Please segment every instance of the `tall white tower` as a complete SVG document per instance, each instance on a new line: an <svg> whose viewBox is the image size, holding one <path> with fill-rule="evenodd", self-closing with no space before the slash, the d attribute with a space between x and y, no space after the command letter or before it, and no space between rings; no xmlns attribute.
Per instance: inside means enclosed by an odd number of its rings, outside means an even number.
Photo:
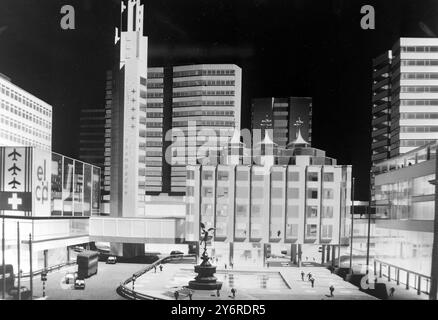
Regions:
<svg viewBox="0 0 438 320"><path fill-rule="evenodd" d="M145 212L145 175L139 173L144 171L146 166L144 150L139 149L145 144L146 137L145 133L146 127L147 63L148 38L143 33L144 6L140 4L140 0L128 0L127 5L122 0L121 7L121 21L120 32L116 29L115 43L120 47L120 63L118 73L115 80L117 93L112 105L111 170L111 216L143 216Z"/></svg>

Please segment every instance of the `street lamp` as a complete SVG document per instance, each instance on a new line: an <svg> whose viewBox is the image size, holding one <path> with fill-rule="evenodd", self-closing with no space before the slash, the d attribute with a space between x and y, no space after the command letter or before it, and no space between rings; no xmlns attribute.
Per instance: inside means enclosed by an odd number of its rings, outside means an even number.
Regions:
<svg viewBox="0 0 438 320"><path fill-rule="evenodd" d="M352 197L351 216L351 221L350 240L350 257L349 264L350 274L353 274L352 264L353 246L353 235L354 217L354 202L355 184L355 179L353 176L352 181Z"/></svg>

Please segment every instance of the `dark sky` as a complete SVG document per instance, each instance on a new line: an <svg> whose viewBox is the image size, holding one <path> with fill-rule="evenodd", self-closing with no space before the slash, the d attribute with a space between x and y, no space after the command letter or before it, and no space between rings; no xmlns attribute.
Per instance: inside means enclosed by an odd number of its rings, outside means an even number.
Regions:
<svg viewBox="0 0 438 320"><path fill-rule="evenodd" d="M243 68L242 125L248 128L250 99L256 97L312 96L314 101L313 146L327 151L328 156L337 158L340 164L352 164L357 183L356 199L367 199L369 179L370 157L372 58L391 48L398 37L429 37L421 23L427 26L433 33L438 34L438 0L424 0L241 0L217 1L207 0L150 0L145 3L145 33L149 38L149 66L195 63L234 63ZM80 108L104 107L105 72L112 63L113 31L119 20L119 0L0 0L0 72L12 78L13 82L51 104L54 110L53 150L70 156L77 157L78 117ZM60 8L65 4L73 5L76 13L76 29L64 31L60 27ZM366 4L374 6L376 14L376 30L362 30L360 26L360 8Z"/></svg>

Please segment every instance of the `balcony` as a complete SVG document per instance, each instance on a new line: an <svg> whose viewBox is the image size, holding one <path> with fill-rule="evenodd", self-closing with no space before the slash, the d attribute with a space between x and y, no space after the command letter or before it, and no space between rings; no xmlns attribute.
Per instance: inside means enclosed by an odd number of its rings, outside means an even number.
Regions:
<svg viewBox="0 0 438 320"><path fill-rule="evenodd" d="M377 130L373 131L372 133L372 137L374 138L381 135L388 134L389 134L389 129L388 127L384 127L384 128Z"/></svg>

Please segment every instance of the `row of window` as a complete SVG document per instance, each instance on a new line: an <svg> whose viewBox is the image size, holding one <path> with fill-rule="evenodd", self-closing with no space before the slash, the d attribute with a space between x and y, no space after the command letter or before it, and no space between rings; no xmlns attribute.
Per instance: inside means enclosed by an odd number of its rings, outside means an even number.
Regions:
<svg viewBox="0 0 438 320"><path fill-rule="evenodd" d="M148 78L153 79L163 78L164 77L164 73L162 72L148 72L147 75Z"/></svg>
<svg viewBox="0 0 438 320"><path fill-rule="evenodd" d="M173 97L180 97L201 96L234 96L236 91L232 90L220 90L216 91L210 90L198 90L196 91L189 91L173 92Z"/></svg>
<svg viewBox="0 0 438 320"><path fill-rule="evenodd" d="M400 142L400 146L403 147L418 147L423 146L432 142L436 142L436 140L424 140L418 139L416 140L401 140Z"/></svg>
<svg viewBox="0 0 438 320"><path fill-rule="evenodd" d="M402 66L438 66L438 60L432 59L427 59L425 60L402 60L401 63Z"/></svg>
<svg viewBox="0 0 438 320"><path fill-rule="evenodd" d="M438 86L403 86L401 87L400 88L400 92L405 93L418 93L433 92L437 93L438 91Z"/></svg>
<svg viewBox="0 0 438 320"><path fill-rule="evenodd" d="M152 89L159 88L163 88L164 86L165 85L161 82L162 83L158 82L150 82L147 84L147 88Z"/></svg>
<svg viewBox="0 0 438 320"><path fill-rule="evenodd" d="M402 73L401 75L401 79L438 79L438 73Z"/></svg>
<svg viewBox="0 0 438 320"><path fill-rule="evenodd" d="M28 107L48 117L52 115L52 111L29 99L25 97L19 93L13 90L2 84L1 87L1 93L6 95Z"/></svg>
<svg viewBox="0 0 438 320"><path fill-rule="evenodd" d="M37 147L41 149L50 150L50 145L40 143L40 142L17 135L16 134L3 129L0 129L0 136L1 138L20 145L27 146L32 146Z"/></svg>
<svg viewBox="0 0 438 320"><path fill-rule="evenodd" d="M401 52L438 52L438 46L404 46L400 48Z"/></svg>
<svg viewBox="0 0 438 320"><path fill-rule="evenodd" d="M7 116L5 116L1 115L0 122L2 125L7 126L11 126L9 127L16 129L13 131L19 130L44 140L51 141L51 135L47 133L29 126L23 124L19 121L17 121Z"/></svg>
<svg viewBox="0 0 438 320"><path fill-rule="evenodd" d="M224 121L216 120L218 121L204 120L197 120L195 121L190 121L191 124L192 123L196 123L196 126L217 126L230 127L234 127L236 122L232 121ZM189 122L189 121L173 121L172 123L173 127L187 127Z"/></svg>
<svg viewBox="0 0 438 320"><path fill-rule="evenodd" d="M195 116L234 116L234 111L228 111L217 110L213 111L174 111L173 114L174 117Z"/></svg>
<svg viewBox="0 0 438 320"><path fill-rule="evenodd" d="M220 70L210 69L208 70L196 70L178 71L174 71L173 73L173 77L175 78L179 77L198 76L204 76L209 75L207 76L214 75L233 75L235 74L235 70L231 69Z"/></svg>
<svg viewBox="0 0 438 320"><path fill-rule="evenodd" d="M183 101L173 102L173 107L180 107L201 106L234 106L234 100L197 100L193 101Z"/></svg>
<svg viewBox="0 0 438 320"><path fill-rule="evenodd" d="M1 100L1 104L0 105L1 109L5 110L25 119L35 123L38 125L43 127L47 129L51 129L51 121L47 121L44 119L25 110L19 106L16 106L4 100Z"/></svg>
<svg viewBox="0 0 438 320"><path fill-rule="evenodd" d="M174 82L173 85L174 88L183 87L204 86L234 86L236 81L232 80L194 80L192 81L184 81Z"/></svg>
<svg viewBox="0 0 438 320"><path fill-rule="evenodd" d="M438 113L401 113L400 115L400 119L438 119Z"/></svg>
<svg viewBox="0 0 438 320"><path fill-rule="evenodd" d="M147 118L161 118L163 117L163 113L161 112L147 112L146 115Z"/></svg>
<svg viewBox="0 0 438 320"><path fill-rule="evenodd" d="M408 133L417 133L438 132L438 126L402 126L400 129L401 132Z"/></svg>
<svg viewBox="0 0 438 320"><path fill-rule="evenodd" d="M421 99L417 100L402 100L400 101L400 105L405 106L422 106L431 105L438 106L438 100L428 100Z"/></svg>

